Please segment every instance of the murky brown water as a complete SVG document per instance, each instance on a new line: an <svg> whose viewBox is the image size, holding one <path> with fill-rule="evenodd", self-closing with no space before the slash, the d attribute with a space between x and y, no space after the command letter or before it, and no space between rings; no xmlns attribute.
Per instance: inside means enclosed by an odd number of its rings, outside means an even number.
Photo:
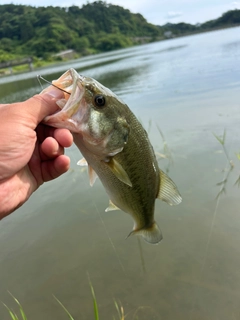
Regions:
<svg viewBox="0 0 240 320"><path fill-rule="evenodd" d="M213 320L240 319L240 190L236 182L240 174L240 162L236 155L240 150L239 126L240 120L239 88L240 84L240 28L226 30L161 42L88 58L38 72L49 79L54 79L71 66L84 74L95 78L121 96L143 123L157 152L164 153L164 143L157 126L161 128L173 160L159 159L160 168L167 170L178 186L183 198L183 204L172 208L160 201L156 202L156 219L162 230L165 239L157 246L148 245L138 237L131 237L125 240L133 225L131 217L120 211L104 213L109 201L99 180L91 189L88 182L87 172L75 164L82 157L75 146L67 151L71 158L71 170L60 178L41 187L24 206L0 223L0 299L10 307L16 307L7 289L21 301L29 320L56 319L67 319L67 315L53 298L53 294L66 306L75 319L94 319L89 277L95 290L101 319L117 318L114 300L122 304L128 319L151 320L155 319L174 320ZM0 95L2 103L25 99L40 90L36 79L31 78L31 73L12 78L0 79ZM220 144L212 134L222 135L226 129L226 149L234 164L232 171ZM0 306L0 320L10 319L5 308Z"/></svg>

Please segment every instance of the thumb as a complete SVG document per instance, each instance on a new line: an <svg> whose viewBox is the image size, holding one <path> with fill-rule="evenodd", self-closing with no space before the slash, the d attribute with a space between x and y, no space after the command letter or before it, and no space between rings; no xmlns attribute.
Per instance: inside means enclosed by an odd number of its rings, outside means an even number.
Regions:
<svg viewBox="0 0 240 320"><path fill-rule="evenodd" d="M56 102L64 97L64 96L63 92L59 89L52 86L50 86L50 87L46 89L41 93L34 96L24 102L24 108L26 112L30 115L32 119L31 123L34 127L34 128L47 116L52 114L58 110L59 108L56 103Z"/></svg>

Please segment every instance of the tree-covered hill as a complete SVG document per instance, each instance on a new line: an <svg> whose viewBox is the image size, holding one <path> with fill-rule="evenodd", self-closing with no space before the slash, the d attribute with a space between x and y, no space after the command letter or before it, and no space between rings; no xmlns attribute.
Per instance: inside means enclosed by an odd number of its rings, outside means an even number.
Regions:
<svg viewBox="0 0 240 320"><path fill-rule="evenodd" d="M159 27L164 33L168 31L169 32L170 31L171 32L173 36L177 36L194 33L198 33L217 29L221 28L232 27L239 25L240 25L240 10L232 10L225 13L220 17L217 19L211 20L206 22L202 24L198 24L194 25L182 22L182 23L173 24L169 23L163 26L159 26Z"/></svg>
<svg viewBox="0 0 240 320"><path fill-rule="evenodd" d="M48 59L60 51L70 49L75 50L78 55L107 51L127 47L142 41L153 41L163 39L171 35L172 37L219 28L232 26L240 24L240 10L233 10L227 12L217 19L209 21L201 25L193 25L185 23L171 24L167 24L163 26L156 26L147 22L145 18L140 14L133 14L128 10L116 5L112 5L102 1L98 1L84 5L80 8L76 6L71 6L67 8L57 7L34 7L30 6L9 4L5 5L0 5L0 62L14 58L24 56L33 56Z"/></svg>
<svg viewBox="0 0 240 320"><path fill-rule="evenodd" d="M81 8L74 6L68 8L54 7L35 7L9 4L0 6L0 48L8 52L13 52L18 54L33 55L40 57L45 57L51 54L70 48L75 50L80 53L98 52L121 48L133 45L133 37L149 37L150 40L162 36L162 31L157 27L147 22L142 15L133 13L119 6L108 4L99 0L98 2L89 3Z"/></svg>

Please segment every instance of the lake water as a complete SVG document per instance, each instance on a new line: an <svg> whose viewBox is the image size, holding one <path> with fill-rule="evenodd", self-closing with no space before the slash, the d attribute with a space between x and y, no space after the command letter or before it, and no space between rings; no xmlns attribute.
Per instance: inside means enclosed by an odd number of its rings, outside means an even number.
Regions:
<svg viewBox="0 0 240 320"><path fill-rule="evenodd" d="M146 129L157 154L166 152L166 144L168 159L159 158L159 164L176 183L183 197L183 202L179 206L171 207L160 201L156 201L155 218L162 230L164 239L158 246L150 245L137 237L125 238L132 229L133 223L130 216L121 211L103 212L108 205L108 198L99 180L91 189L86 172L76 165L81 156L75 145L65 152L71 157L71 170L60 178L41 187L24 206L0 222L0 299L10 307L17 309L7 290L20 300L29 320L67 319L67 315L53 297L53 294L64 304L75 319L94 319L89 277L95 291L101 319L118 319L114 299L123 307L128 319L151 320L213 320L240 319L240 191L238 181L240 174L240 162L237 155L240 151L240 27L164 41L85 58L30 73L0 78L0 97L2 103L24 100L41 90L36 78L37 73L50 80L55 79L70 67L74 67L82 74L95 78L111 89L125 101L141 121ZM221 145L212 133L222 136L225 129L226 133L225 148L234 165L232 169ZM10 319L6 309L0 305L0 320ZM159 132L159 127L165 138Z"/></svg>

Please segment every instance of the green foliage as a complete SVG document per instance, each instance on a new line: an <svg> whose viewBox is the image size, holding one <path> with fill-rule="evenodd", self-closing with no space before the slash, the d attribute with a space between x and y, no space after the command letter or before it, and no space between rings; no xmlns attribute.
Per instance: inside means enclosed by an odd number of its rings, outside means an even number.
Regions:
<svg viewBox="0 0 240 320"><path fill-rule="evenodd" d="M90 42L88 38L86 37L80 37L73 39L71 48L72 47L75 50L80 53L85 54L87 53L87 50L90 46Z"/></svg>
<svg viewBox="0 0 240 320"><path fill-rule="evenodd" d="M180 23L174 24L168 23L161 27L160 28L164 31L162 32L171 31L173 35L174 36L178 36L186 34L196 33L213 30L214 29L229 27L233 26L238 25L240 24L240 10L235 9L237 10L231 10L223 14L222 16L217 19L211 20L206 22L202 24L193 25L186 23Z"/></svg>
<svg viewBox="0 0 240 320"><path fill-rule="evenodd" d="M132 43L130 39L123 36L124 35L118 34L104 34L106 35L102 35L96 42L96 48L100 51L108 51L123 48L132 45Z"/></svg>
<svg viewBox="0 0 240 320"><path fill-rule="evenodd" d="M171 24L169 23L163 26L164 32L166 31L170 31L175 35L179 35L186 34L198 31L198 27L197 26L181 22L183 23Z"/></svg>
<svg viewBox="0 0 240 320"><path fill-rule="evenodd" d="M222 136L223 137L216 135L214 132L213 134L217 140L218 140L220 144L224 146L226 138L226 132L225 128Z"/></svg>
<svg viewBox="0 0 240 320"><path fill-rule="evenodd" d="M80 8L74 5L67 8L57 7L34 7L22 5L14 5L12 4L0 5L0 48L5 54L1 53L1 60L8 59L9 53L16 57L28 55L50 60L51 56L63 50L74 49L78 54L85 55L89 53L107 51L131 46L136 43L141 43L159 40L163 38L164 32L171 31L173 35L182 35L194 32L199 32L221 27L240 24L240 10L235 10L229 11L224 14L218 19L207 22L199 26L185 23L171 24L167 24L163 26L156 26L147 22L145 18L140 14L133 14L128 10L116 5L109 4L103 1L95 1L84 5Z"/></svg>
<svg viewBox="0 0 240 320"><path fill-rule="evenodd" d="M18 300L9 292L9 293L15 301L19 308L19 312L21 316L22 317L20 317L5 304L3 302L3 304L6 308L7 309L12 320L27 320L26 314L25 313L22 307L22 306Z"/></svg>
<svg viewBox="0 0 240 320"><path fill-rule="evenodd" d="M8 53L8 52L1 49L0 50L0 63L3 62L15 59L16 58L18 57L16 55L12 53ZM0 48L2 47L1 45L1 41L0 44Z"/></svg>
<svg viewBox="0 0 240 320"><path fill-rule="evenodd" d="M22 306L18 300L9 292L9 293L15 301L18 306L21 317L20 317L4 303L3 304L8 311L9 314L12 320L27 320L27 318ZM95 320L99 320L100 319L97 302L93 286L89 279L89 283L92 295L93 301L94 318ZM119 306L119 305L115 300L114 303L118 314L119 320L123 320L125 319L123 306ZM53 296L65 312L68 317L69 320L74 320L74 319L68 310L63 304L60 300L53 295ZM115 318L116 317L112 318L115 319Z"/></svg>
<svg viewBox="0 0 240 320"><path fill-rule="evenodd" d="M74 319L70 313L67 309L62 303L60 300L58 300L54 295L54 297L56 300L60 305L66 313L68 316L70 320L74 320Z"/></svg>
<svg viewBox="0 0 240 320"><path fill-rule="evenodd" d="M122 48L133 45L131 37L156 37L161 36L161 30L157 27L149 23L139 14L133 14L129 11L119 6L112 5L102 1L96 1L87 4L80 8L76 6L70 6L69 8L51 7L35 7L9 4L5 5L0 5L0 42L2 50L10 52L16 52L23 55L30 55L46 59L62 50L73 49L82 55L92 52L107 51Z"/></svg>
<svg viewBox="0 0 240 320"><path fill-rule="evenodd" d="M225 128L222 136L223 137L216 135L217 134L213 133L214 136L222 146L224 152L226 157L228 160L231 167L234 167L233 161L229 158L225 143L226 139L226 132Z"/></svg>
<svg viewBox="0 0 240 320"><path fill-rule="evenodd" d="M236 153L236 155L239 161L240 161L240 152Z"/></svg>
<svg viewBox="0 0 240 320"><path fill-rule="evenodd" d="M93 304L94 310L95 320L99 320L99 315L97 302L93 286L92 285L90 281L90 286L93 299Z"/></svg>
<svg viewBox="0 0 240 320"><path fill-rule="evenodd" d="M240 24L240 10L236 10L238 9L234 10L231 10L225 13L219 18L214 20L208 21L200 26L203 31L204 29L219 28L223 27L232 26Z"/></svg>

